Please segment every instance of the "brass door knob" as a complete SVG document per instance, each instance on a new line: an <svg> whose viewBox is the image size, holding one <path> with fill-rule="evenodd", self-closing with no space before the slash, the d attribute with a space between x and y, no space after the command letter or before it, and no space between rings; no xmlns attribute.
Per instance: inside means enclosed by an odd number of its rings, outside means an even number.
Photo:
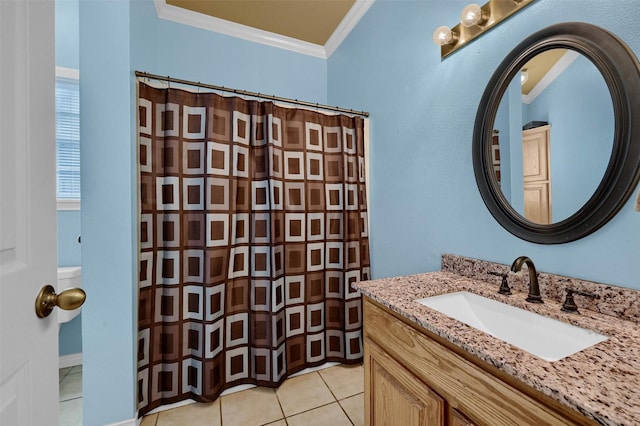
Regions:
<svg viewBox="0 0 640 426"><path fill-rule="evenodd" d="M64 291L58 295L55 291L54 287L50 285L45 285L40 291L35 302L35 310L38 317L43 318L47 317L52 311L55 306L65 310L71 310L79 308L84 302L86 298L86 294L82 289L76 288L71 288Z"/></svg>

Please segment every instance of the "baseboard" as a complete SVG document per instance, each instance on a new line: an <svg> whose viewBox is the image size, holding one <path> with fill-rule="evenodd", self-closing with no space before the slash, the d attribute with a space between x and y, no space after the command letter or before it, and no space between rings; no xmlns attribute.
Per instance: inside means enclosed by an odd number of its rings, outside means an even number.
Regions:
<svg viewBox="0 0 640 426"><path fill-rule="evenodd" d="M61 356L59 358L59 368L64 368L71 367L79 365L82 365L82 353L75 353L77 354L72 354Z"/></svg>
<svg viewBox="0 0 640 426"><path fill-rule="evenodd" d="M140 422L140 419L129 419L124 421L116 423L114 423L106 426L138 426Z"/></svg>
<svg viewBox="0 0 640 426"><path fill-rule="evenodd" d="M146 416L168 410L181 407L183 406L197 403L197 401L191 399L187 399L185 400L179 401L175 403L168 404L160 406L152 410L145 414L145 416ZM243 385L238 385L241 386Z"/></svg>

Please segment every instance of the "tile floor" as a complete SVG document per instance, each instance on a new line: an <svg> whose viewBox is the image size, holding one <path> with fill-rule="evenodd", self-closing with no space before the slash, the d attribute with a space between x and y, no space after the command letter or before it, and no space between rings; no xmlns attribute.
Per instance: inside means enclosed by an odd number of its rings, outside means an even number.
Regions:
<svg viewBox="0 0 640 426"><path fill-rule="evenodd" d="M364 371L362 365L353 366L339 365L288 379L277 389L258 387L222 396L212 403L195 403L149 415L142 419L141 426L171 426L175 425L204 426L258 426L262 425L277 426L360 426L364 424Z"/></svg>
<svg viewBox="0 0 640 426"><path fill-rule="evenodd" d="M59 420L60 426L82 426L82 366L77 366L59 369L59 407L60 411L59 416Z"/></svg>
<svg viewBox="0 0 640 426"><path fill-rule="evenodd" d="M149 415L142 419L141 426L170 426L174 425L205 426L257 426L261 425L280 426L344 426L360 426L364 424L364 404L363 389L364 371L362 365L354 366L339 365L288 379L277 389L258 387L226 395L209 404L195 403ZM60 426L82 426L82 366L59 369L60 403Z"/></svg>

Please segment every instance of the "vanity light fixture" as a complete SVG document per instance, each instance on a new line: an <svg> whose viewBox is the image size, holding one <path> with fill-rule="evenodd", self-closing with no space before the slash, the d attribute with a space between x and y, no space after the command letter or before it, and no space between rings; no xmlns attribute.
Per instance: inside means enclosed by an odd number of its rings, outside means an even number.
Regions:
<svg viewBox="0 0 640 426"><path fill-rule="evenodd" d="M441 46L454 43L457 41L457 34L454 34L451 29L447 26L442 26L438 27L435 31L433 35L433 40L436 45Z"/></svg>
<svg viewBox="0 0 640 426"><path fill-rule="evenodd" d="M521 85L524 85L528 80L528 76L529 78L528 72L526 68L521 69L520 78Z"/></svg>
<svg viewBox="0 0 640 426"><path fill-rule="evenodd" d="M443 59L458 49L462 47L522 9L536 0L490 0L482 6L475 4L470 4L463 9L460 18L460 22L452 28L445 26L441 26L437 28L433 35L434 43L441 47L441 58Z"/></svg>
<svg viewBox="0 0 640 426"><path fill-rule="evenodd" d="M471 27L475 25L480 25L484 24L487 20L487 15L478 4L472 3L465 7L462 12L460 18L460 23L465 27Z"/></svg>

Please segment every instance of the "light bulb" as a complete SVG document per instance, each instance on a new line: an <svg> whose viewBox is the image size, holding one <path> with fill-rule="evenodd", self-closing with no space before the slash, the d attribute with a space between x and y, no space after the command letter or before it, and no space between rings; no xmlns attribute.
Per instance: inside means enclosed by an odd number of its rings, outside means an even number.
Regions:
<svg viewBox="0 0 640 426"><path fill-rule="evenodd" d="M461 14L460 19L461 24L466 27L469 27L481 24L486 20L484 19L481 7L477 4L470 4L464 8Z"/></svg>
<svg viewBox="0 0 640 426"><path fill-rule="evenodd" d="M433 40L436 45L441 46L449 44L455 41L455 35L449 27L443 25L443 26L438 27L435 31L433 35Z"/></svg>
<svg viewBox="0 0 640 426"><path fill-rule="evenodd" d="M527 82L528 78L528 73L526 69L523 69L521 72L520 77L521 85L523 85Z"/></svg>

